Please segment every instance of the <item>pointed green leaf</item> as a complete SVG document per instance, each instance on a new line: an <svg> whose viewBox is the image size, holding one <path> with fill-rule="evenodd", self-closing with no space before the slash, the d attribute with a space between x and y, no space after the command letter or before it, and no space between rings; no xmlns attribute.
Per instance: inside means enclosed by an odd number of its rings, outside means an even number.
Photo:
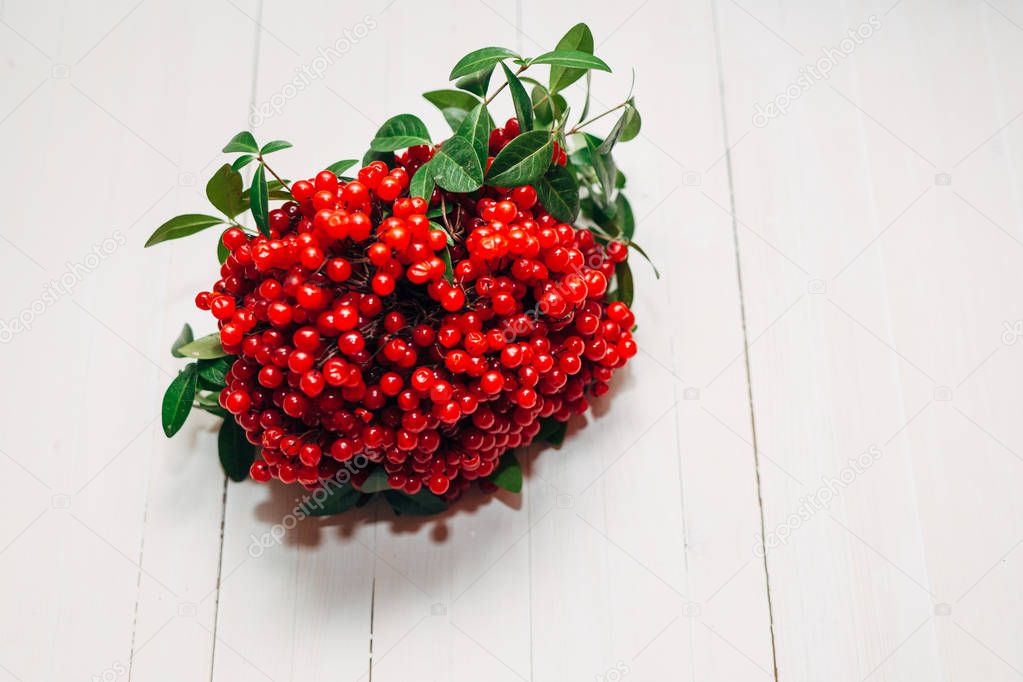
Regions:
<svg viewBox="0 0 1023 682"><path fill-rule="evenodd" d="M389 167L393 167L395 162L395 156L393 152L381 152L370 149L364 155L361 161L362 166L368 166L372 161L379 160L385 162Z"/></svg>
<svg viewBox="0 0 1023 682"><path fill-rule="evenodd" d="M449 80L454 80L463 76L467 76L494 66L503 59L519 57L516 53L505 48L497 47L486 47L470 53L463 57L455 66L449 76Z"/></svg>
<svg viewBox="0 0 1023 682"><path fill-rule="evenodd" d="M634 102L630 102L630 106L626 110L625 121L622 132L620 137L620 141L625 142L632 140L639 135L642 123L641 116L635 106Z"/></svg>
<svg viewBox="0 0 1023 682"><path fill-rule="evenodd" d="M222 423L218 435L218 452L221 465L228 478L236 482L244 481L248 477L250 468L255 458L255 447L247 440L245 431L231 418L226 418Z"/></svg>
<svg viewBox="0 0 1023 682"><path fill-rule="evenodd" d="M249 154L242 154L231 164L231 168L236 171L239 171L251 162L257 158L253 155Z"/></svg>
<svg viewBox="0 0 1023 682"><path fill-rule="evenodd" d="M487 184L503 187L514 187L527 184L542 176L550 165L553 152L553 144L549 131L539 130L522 134L515 138L497 154L487 174Z"/></svg>
<svg viewBox="0 0 1023 682"><path fill-rule="evenodd" d="M481 168L485 167L488 154L490 132L492 127L490 116L485 105L481 102L472 109L462 122L455 134L469 142L475 153Z"/></svg>
<svg viewBox="0 0 1023 682"><path fill-rule="evenodd" d="M489 83L496 65L492 64L487 67L475 72L462 77L455 82L455 86L459 89L467 91L480 97L486 97Z"/></svg>
<svg viewBox="0 0 1023 682"><path fill-rule="evenodd" d="M192 408L195 395L197 379L197 367L196 363L189 363L170 384L163 397L161 413L163 429L167 437L172 437L182 426Z"/></svg>
<svg viewBox="0 0 1023 682"><path fill-rule="evenodd" d="M567 431L567 423L559 421L553 417L548 417L541 420L541 429L533 439L533 443L546 442L556 447L560 447Z"/></svg>
<svg viewBox="0 0 1023 682"><path fill-rule="evenodd" d="M219 263L223 265L232 252L223 244L223 234L227 232L225 229L221 234L221 238L217 242L217 255Z"/></svg>
<svg viewBox="0 0 1023 682"><path fill-rule="evenodd" d="M574 176L564 166L554 165L534 185L541 203L550 214L560 221L568 223L574 222L578 216L579 210L579 190Z"/></svg>
<svg viewBox="0 0 1023 682"><path fill-rule="evenodd" d="M380 492L391 489L388 483L388 475L383 467L378 467L372 471L360 487L361 492L366 493L373 493Z"/></svg>
<svg viewBox="0 0 1023 682"><path fill-rule="evenodd" d="M411 180L409 190L410 196L423 198L429 201L436 185L433 175L432 176L431 162L427 162L416 171Z"/></svg>
<svg viewBox="0 0 1023 682"><path fill-rule="evenodd" d="M333 172L336 176L341 176L345 171L359 163L359 161L355 159L347 159L345 160L338 161L326 167L326 170Z"/></svg>
<svg viewBox="0 0 1023 682"><path fill-rule="evenodd" d="M628 261L622 261L615 266L615 280L617 284L616 289L609 294L609 299L623 302L627 305L631 306L633 301L634 293L634 286L632 274Z"/></svg>
<svg viewBox="0 0 1023 682"><path fill-rule="evenodd" d="M206 187L206 195L212 205L230 218L234 218L247 209L242 197L243 189L243 183L241 175L228 164L223 164L210 179Z"/></svg>
<svg viewBox="0 0 1023 682"><path fill-rule="evenodd" d="M480 103L478 98L467 92L456 90L445 89L423 93L423 97L433 104L438 108L453 131L457 130L469 112Z"/></svg>
<svg viewBox="0 0 1023 682"><path fill-rule="evenodd" d="M226 385L228 372L230 372L235 360L235 356L227 356L216 359L202 360L198 361L199 378L206 380L218 390Z"/></svg>
<svg viewBox="0 0 1023 682"><path fill-rule="evenodd" d="M603 193L603 205L609 206L617 174L617 169L610 153L599 153L599 147L604 143L600 138L586 133L585 137L592 164Z"/></svg>
<svg viewBox="0 0 1023 682"><path fill-rule="evenodd" d="M145 244L146 248L162 242L177 239L191 235L215 225L222 224L226 222L223 218L210 216L202 214L187 214L174 217L163 224L152 234Z"/></svg>
<svg viewBox="0 0 1023 682"><path fill-rule="evenodd" d="M259 153L259 147L252 133L248 131L242 131L232 138L230 142L221 150L226 153L241 152L251 153L255 154Z"/></svg>
<svg viewBox="0 0 1023 682"><path fill-rule="evenodd" d="M595 69L611 73L611 68L602 60L586 52L575 50L554 50L529 60L529 65L542 64L548 64L579 69Z"/></svg>
<svg viewBox="0 0 1023 682"><path fill-rule="evenodd" d="M175 357L181 358L186 356L180 353L180 348L185 345L192 342L194 338L193 332L189 324L186 323L183 327L179 335L172 345L171 350L171 354Z"/></svg>
<svg viewBox="0 0 1023 682"><path fill-rule="evenodd" d="M254 173L250 195L250 205L252 214L260 232L269 237L268 210L269 195L265 175L265 167L261 162Z"/></svg>
<svg viewBox="0 0 1023 682"><path fill-rule="evenodd" d="M556 50L564 51L569 50L592 54L594 49L594 41L592 33L586 23L579 23L571 28L562 38L556 46ZM568 67L560 65L552 65L550 75L549 84L551 92L558 92L582 77L588 70Z"/></svg>
<svg viewBox="0 0 1023 682"><path fill-rule="evenodd" d="M223 357L228 355L224 350L221 344L219 333L213 333L190 342L180 347L178 350L182 357L187 357L199 359L213 359Z"/></svg>
<svg viewBox="0 0 1023 682"><path fill-rule="evenodd" d="M584 107L583 107L582 112L579 118L580 123L585 120L589 112L591 100L591 89L592 71L586 71L585 93Z"/></svg>
<svg viewBox="0 0 1023 682"><path fill-rule="evenodd" d="M513 451L508 451L501 459L498 467L493 474L489 477L490 481L499 487L514 493L521 492L523 481L523 475L522 468Z"/></svg>
<svg viewBox="0 0 1023 682"><path fill-rule="evenodd" d="M533 130L533 112L531 98L518 78L503 62L501 65L506 77L521 132L527 132Z"/></svg>
<svg viewBox="0 0 1023 682"><path fill-rule="evenodd" d="M442 277L450 284L454 284L454 278L453 265L449 248L445 248L439 255L445 266L445 270Z"/></svg>
<svg viewBox="0 0 1023 682"><path fill-rule="evenodd" d="M630 240L634 236L635 230L635 220L632 208L624 194L619 193L615 201L617 208L615 221L618 226L623 237Z"/></svg>
<svg viewBox="0 0 1023 682"><path fill-rule="evenodd" d="M628 245L632 248L639 252L644 259L650 264L654 271L656 278L660 280L660 274L653 261L647 253L639 245L634 242L630 241Z"/></svg>
<svg viewBox="0 0 1023 682"><path fill-rule="evenodd" d="M282 140L274 140L267 143L260 149L260 154L264 156L277 151L293 147L292 143Z"/></svg>
<svg viewBox="0 0 1023 682"><path fill-rule="evenodd" d="M444 142L441 148L437 150L431 162L432 171L437 185L449 191L462 193L471 192L479 188L483 182L483 171L475 152L470 144L463 138L456 136Z"/></svg>
<svg viewBox="0 0 1023 682"><path fill-rule="evenodd" d="M409 114L400 114L389 119L380 127L370 145L372 150L380 152L391 152L413 146L431 144L429 132L425 124L416 116Z"/></svg>

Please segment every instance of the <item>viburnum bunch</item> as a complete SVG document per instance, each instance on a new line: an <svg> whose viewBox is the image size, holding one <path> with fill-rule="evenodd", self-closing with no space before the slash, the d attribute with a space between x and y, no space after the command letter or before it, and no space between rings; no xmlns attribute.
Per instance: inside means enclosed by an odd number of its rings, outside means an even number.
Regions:
<svg viewBox="0 0 1023 682"><path fill-rule="evenodd" d="M584 23L570 29L553 51L530 58L494 46L468 53L450 73L458 88L424 93L452 127L453 135L436 145L418 117L401 113L382 124L362 161L338 161L308 178L288 181L271 169L266 157L292 145L279 139L259 146L251 132L238 133L223 150L240 156L220 168L206 186L208 199L224 216L189 214L171 219L156 230L146 246L221 225L219 278L194 301L217 321L218 332L196 340L187 324L171 350L177 357L195 358L172 382L163 399L163 427L171 437L195 407L225 418L219 434L220 459L229 478L298 483L319 496L314 514L339 513L381 492L397 513L438 513L475 483L485 491L521 489L522 473L513 451L540 439L560 445L569 417L587 411L589 398L607 393L612 375L636 354L629 248L635 248L633 210L620 190L626 185L611 156L614 145L638 135L641 121L631 94L619 105L589 119L591 71L611 71L593 52L593 36ZM493 123L488 106L507 87L516 115L499 127ZM585 102L574 126L562 90L585 77ZM613 111L621 114L603 139L582 130ZM522 74L542 64L551 67L547 86ZM505 81L487 96L491 76L499 65ZM254 167L250 188L244 191L241 170ZM238 220L249 210L255 230Z"/></svg>

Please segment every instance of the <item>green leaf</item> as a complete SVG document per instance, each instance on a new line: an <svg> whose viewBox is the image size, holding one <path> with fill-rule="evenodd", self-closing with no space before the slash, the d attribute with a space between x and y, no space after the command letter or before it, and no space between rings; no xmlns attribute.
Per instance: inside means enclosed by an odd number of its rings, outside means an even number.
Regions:
<svg viewBox="0 0 1023 682"><path fill-rule="evenodd" d="M541 177L550 165L553 151L553 142L548 131L539 130L522 134L515 138L497 154L487 174L488 184L503 187L515 187L530 183Z"/></svg>
<svg viewBox="0 0 1023 682"><path fill-rule="evenodd" d="M236 482L244 481L248 476L250 468L255 458L255 447L247 440L245 431L231 418L226 418L222 423L218 435L218 452L221 465L227 477Z"/></svg>
<svg viewBox="0 0 1023 682"><path fill-rule="evenodd" d="M592 71L586 71L585 96L584 105L579 120L580 123L585 120L589 112L591 101L591 89ZM554 68L561 68L559 67L551 67Z"/></svg>
<svg viewBox="0 0 1023 682"><path fill-rule="evenodd" d="M516 53L505 48L497 47L486 47L470 53L463 57L455 66L449 76L449 80L454 80L460 77L476 73L494 66L503 59L519 57Z"/></svg>
<svg viewBox="0 0 1023 682"><path fill-rule="evenodd" d="M447 509L446 502L426 490L422 490L415 495L409 495L392 490L382 493L396 515L427 516L441 513Z"/></svg>
<svg viewBox="0 0 1023 682"><path fill-rule="evenodd" d="M617 169L610 153L600 153L599 148L604 142L595 136L586 133L585 137L590 156L590 160L592 164L603 193L603 205L610 205L617 175Z"/></svg>
<svg viewBox="0 0 1023 682"><path fill-rule="evenodd" d="M615 221L623 237L629 240L631 240L635 232L635 218L630 204L624 195L619 193L616 199L616 204L617 208Z"/></svg>
<svg viewBox="0 0 1023 682"><path fill-rule="evenodd" d="M534 185L540 201L548 212L559 221L569 223L574 222L578 216L580 203L578 186L572 173L562 166L554 165Z"/></svg>
<svg viewBox="0 0 1023 682"><path fill-rule="evenodd" d="M217 254L218 260L221 265L225 263L230 254L230 250L224 245L223 240L223 235L228 230L224 230L221 234L221 238L217 242Z"/></svg>
<svg viewBox="0 0 1023 682"><path fill-rule="evenodd" d="M433 104L438 108L453 131L457 130L470 111L479 104L478 98L467 92L457 90L445 89L423 93L423 97Z"/></svg>
<svg viewBox="0 0 1023 682"><path fill-rule="evenodd" d="M231 168L236 171L239 171L251 162L256 159L256 156L249 154L242 154L231 164Z"/></svg>
<svg viewBox="0 0 1023 682"><path fill-rule="evenodd" d="M312 492L312 499L303 505L309 516L316 517L333 515L341 513L354 507L363 493L348 484L337 487L331 487L325 484L323 489L327 491L325 498L319 499L316 492Z"/></svg>
<svg viewBox="0 0 1023 682"><path fill-rule="evenodd" d="M445 270L442 277L450 284L454 284L454 278L453 265L449 248L446 248L441 252L440 257L445 266Z"/></svg>
<svg viewBox="0 0 1023 682"><path fill-rule="evenodd" d="M345 160L341 160L327 166L326 170L328 170L339 176L347 170L360 162L355 159L347 159Z"/></svg>
<svg viewBox="0 0 1023 682"><path fill-rule="evenodd" d="M274 152L293 147L292 143L282 140L274 140L267 143L260 149L260 155L264 156Z"/></svg>
<svg viewBox="0 0 1023 682"><path fill-rule="evenodd" d="M217 359L199 360L198 363L199 376L211 385L216 386L218 390L226 385L228 372L230 371L235 360L234 356L225 356Z"/></svg>
<svg viewBox="0 0 1023 682"><path fill-rule="evenodd" d="M371 149L364 154L364 155L361 161L362 166L368 166L372 161L379 160L385 162L389 167L393 167L395 162L395 155L391 152L381 152Z"/></svg>
<svg viewBox="0 0 1023 682"><path fill-rule="evenodd" d="M199 359L214 359L227 356L221 344L219 333L213 333L190 342L180 347L178 350L182 357L187 357Z"/></svg>
<svg viewBox="0 0 1023 682"><path fill-rule="evenodd" d="M622 261L615 266L615 278L617 283L617 287L609 297L613 300L624 302L627 305L631 306L634 298L634 286L632 273L628 261Z"/></svg>
<svg viewBox="0 0 1023 682"><path fill-rule="evenodd" d="M622 132L620 138L620 142L626 142L631 140L638 136L641 129L642 122L641 117L633 102L630 101L630 106L626 108L625 120Z"/></svg>
<svg viewBox="0 0 1023 682"><path fill-rule="evenodd" d="M559 94L550 94L545 87L539 84L535 84L531 94L531 98L536 119L540 123L546 125L550 124L556 119L560 118L567 107L565 99Z"/></svg>
<svg viewBox="0 0 1023 682"><path fill-rule="evenodd" d="M495 471L488 479L499 487L514 493L520 493L523 483L523 474L521 466L515 456L513 451L508 451L501 459L498 467Z"/></svg>
<svg viewBox="0 0 1023 682"><path fill-rule="evenodd" d="M532 103L529 95L516 75L503 62L501 65L508 83L509 89L520 128L521 132L527 132L533 130L533 116Z"/></svg>
<svg viewBox="0 0 1023 682"><path fill-rule="evenodd" d="M554 50L529 60L529 65L542 64L547 64L586 70L586 69L594 69L611 73L611 69L604 61L591 54L577 50Z"/></svg>
<svg viewBox="0 0 1023 682"><path fill-rule="evenodd" d="M431 162L427 162L416 171L411 180L409 190L410 196L423 198L429 201L436 185L433 175L432 176Z"/></svg>
<svg viewBox="0 0 1023 682"><path fill-rule="evenodd" d="M192 408L196 390L197 376L197 367L196 363L189 363L170 384L163 397L161 414L163 429L167 437L171 437L180 430Z"/></svg>
<svg viewBox="0 0 1023 682"><path fill-rule="evenodd" d="M371 143L371 149L376 151L391 152L413 146L431 144L429 132L425 124L416 116L409 114L400 114L389 119L380 127Z"/></svg>
<svg viewBox="0 0 1023 682"><path fill-rule="evenodd" d="M243 188L242 176L228 164L223 164L211 178L206 187L206 195L211 204L227 216L232 219L246 210L246 206L242 198Z"/></svg>
<svg viewBox="0 0 1023 682"><path fill-rule="evenodd" d="M463 120L456 132L456 136L464 139L469 142L479 162L481 169L485 166L488 154L490 132L492 127L490 116L485 105L480 101Z"/></svg>
<svg viewBox="0 0 1023 682"><path fill-rule="evenodd" d="M444 189L452 192L467 193L477 189L483 184L483 169L471 145L463 138L456 136L444 142L441 148L437 150L431 161L432 171L437 184Z"/></svg>
<svg viewBox="0 0 1023 682"><path fill-rule="evenodd" d="M233 137L228 144L221 150L226 153L243 152L255 154L259 154L259 147L252 133L248 131L242 131Z"/></svg>
<svg viewBox="0 0 1023 682"><path fill-rule="evenodd" d="M392 490L388 483L388 475L382 467L378 467L371 472L360 488L361 492L366 493L373 493Z"/></svg>
<svg viewBox="0 0 1023 682"><path fill-rule="evenodd" d="M641 122L638 112L631 105L627 105L605 140L601 143L597 150L600 154L608 154L613 148L618 141L628 141L634 138L638 135ZM630 133L629 138L625 135L627 131Z"/></svg>
<svg viewBox="0 0 1023 682"><path fill-rule="evenodd" d="M594 48L594 41L592 33L586 23L579 23L571 28L561 39L556 46L556 51L576 51L592 55ZM554 64L551 68L549 81L550 91L557 92L572 84L586 73L587 69L572 68Z"/></svg>
<svg viewBox="0 0 1023 682"><path fill-rule="evenodd" d="M162 224L149 238L145 244L146 248L162 242L186 237L218 224L222 224L226 222L223 218L210 216L202 214L183 214L175 217Z"/></svg>
<svg viewBox="0 0 1023 682"><path fill-rule="evenodd" d="M172 345L171 350L172 356L182 358L187 356L180 353L180 348L194 340L193 330L191 329L190 325L186 323L183 327L179 335Z"/></svg>
<svg viewBox="0 0 1023 682"><path fill-rule="evenodd" d="M556 447L560 447L567 431L567 423L559 421L553 417L548 417L541 420L541 429L533 439L533 443L543 442L547 442Z"/></svg>
<svg viewBox="0 0 1023 682"><path fill-rule="evenodd" d="M460 78L455 82L455 86L459 89L464 90L480 97L486 97L489 84L495 65L490 66Z"/></svg>
<svg viewBox="0 0 1023 682"><path fill-rule="evenodd" d="M269 197L267 185L265 177L265 167L261 162L254 173L250 195L250 205L252 214L259 229L262 234L269 237L268 210Z"/></svg>
<svg viewBox="0 0 1023 682"><path fill-rule="evenodd" d="M628 245L641 254L642 257L650 264L654 271L656 278L660 280L660 274L656 266L653 261L650 257L639 245L634 242L630 241Z"/></svg>

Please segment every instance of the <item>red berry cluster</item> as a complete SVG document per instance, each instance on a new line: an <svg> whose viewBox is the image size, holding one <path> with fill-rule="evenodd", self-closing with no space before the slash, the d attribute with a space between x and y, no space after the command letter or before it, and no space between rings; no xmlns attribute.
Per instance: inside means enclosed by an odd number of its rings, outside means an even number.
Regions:
<svg viewBox="0 0 1023 682"><path fill-rule="evenodd" d="M293 200L269 213L269 236L250 236L237 227L224 232L223 244L231 251L211 292L200 292L195 304L217 318L224 350L236 356L219 399L262 452L249 473L257 481L299 482L311 491L362 455L353 483L360 488L370 471L382 465L391 487L414 495L424 487L450 501L493 472L505 451L531 442L545 417L565 421L588 408L587 396L606 393L612 373L638 352L631 333L635 316L623 302L607 303L606 290L616 263L628 257L625 244L599 244L590 231L559 222L542 209L534 187L486 188L465 196L436 190L430 201L407 195L410 177L434 152L424 145L398 156L395 169L375 160L346 183L327 170L291 185ZM491 150L519 129L514 120L491 136ZM431 206L442 206L446 230L426 217Z"/></svg>

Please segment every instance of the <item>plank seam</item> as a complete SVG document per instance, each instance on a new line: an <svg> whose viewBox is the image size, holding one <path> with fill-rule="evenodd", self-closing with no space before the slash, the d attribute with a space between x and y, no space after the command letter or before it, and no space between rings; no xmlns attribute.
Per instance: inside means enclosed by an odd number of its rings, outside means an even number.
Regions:
<svg viewBox="0 0 1023 682"><path fill-rule="evenodd" d="M743 341L743 355L744 359L754 462L755 484L759 514L761 544L769 622L773 675L775 682L779 681L770 576L764 539L766 534L765 516L763 502L759 452L755 418L749 348L749 339L738 232L738 224L735 213L735 189L728 128L725 88L718 10L716 0L710 0L718 76L719 95L722 125L722 131L728 190L739 299L739 304Z"/></svg>

